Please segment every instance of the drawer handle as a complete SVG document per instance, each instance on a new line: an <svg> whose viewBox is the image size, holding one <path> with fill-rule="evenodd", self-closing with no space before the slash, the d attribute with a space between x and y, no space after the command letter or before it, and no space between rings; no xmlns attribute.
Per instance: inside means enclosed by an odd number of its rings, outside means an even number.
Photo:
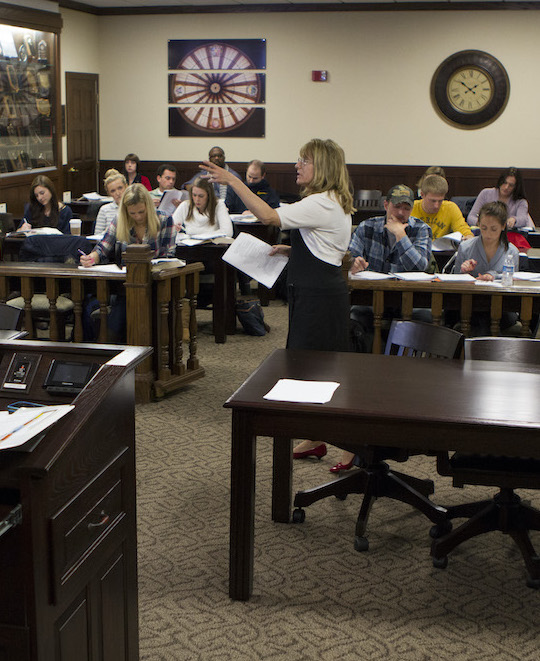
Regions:
<svg viewBox="0 0 540 661"><path fill-rule="evenodd" d="M101 520L97 523L89 523L88 525L88 529L90 530L94 528L98 528L107 524L108 523L110 518L108 514L107 514L102 510L100 514L101 518Z"/></svg>

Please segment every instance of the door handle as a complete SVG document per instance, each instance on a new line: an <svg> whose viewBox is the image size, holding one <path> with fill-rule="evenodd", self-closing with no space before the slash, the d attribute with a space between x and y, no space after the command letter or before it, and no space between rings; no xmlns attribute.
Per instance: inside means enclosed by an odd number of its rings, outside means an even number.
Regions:
<svg viewBox="0 0 540 661"><path fill-rule="evenodd" d="M73 167L72 166L69 170L70 173L78 173L79 171L79 170Z"/></svg>

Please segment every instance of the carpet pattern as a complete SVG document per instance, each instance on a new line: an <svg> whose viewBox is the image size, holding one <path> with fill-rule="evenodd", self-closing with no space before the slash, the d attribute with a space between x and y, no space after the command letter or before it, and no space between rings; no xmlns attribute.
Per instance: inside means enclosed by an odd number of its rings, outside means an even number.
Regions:
<svg viewBox="0 0 540 661"><path fill-rule="evenodd" d="M273 302L264 314L273 330L264 337L248 337L240 331L221 346L214 343L210 331L210 312L199 312L199 355L207 376L162 401L137 406L137 449L140 657L145 661L224 660L397 660L408 661L449 660L496 660L536 661L539 655L540 593L526 587L523 559L510 538L496 531L469 541L450 554L447 570L433 569L430 555L429 520L406 505L381 498L374 504L368 527L370 550L360 554L353 549L354 528L361 496L351 495L344 502L331 497L306 508L306 523L299 525L273 524L270 517L271 469L271 441L266 438L258 440L254 594L250 602L233 602L228 598L230 412L221 405L273 349L285 346L288 310L281 302ZM435 502L449 505L489 496L496 490L479 487L452 489L450 478L437 477L433 458L413 457L406 465L406 472L436 480ZM319 484L329 478L328 468L338 461L340 450L330 447L325 459L294 462L294 490ZM540 493L521 489L520 494L540 508ZM540 533L532 532L533 541L540 545Z"/></svg>

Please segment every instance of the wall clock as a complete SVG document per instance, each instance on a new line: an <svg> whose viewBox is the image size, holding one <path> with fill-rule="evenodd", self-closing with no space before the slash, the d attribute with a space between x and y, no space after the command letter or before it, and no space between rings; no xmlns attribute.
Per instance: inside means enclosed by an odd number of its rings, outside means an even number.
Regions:
<svg viewBox="0 0 540 661"><path fill-rule="evenodd" d="M469 50L456 53L447 58L438 68L433 77L431 84L431 98L437 112L449 123L462 129L474 129L486 126L498 118L506 106L510 91L510 85L507 73L503 66L497 59L485 52L473 50Z"/></svg>

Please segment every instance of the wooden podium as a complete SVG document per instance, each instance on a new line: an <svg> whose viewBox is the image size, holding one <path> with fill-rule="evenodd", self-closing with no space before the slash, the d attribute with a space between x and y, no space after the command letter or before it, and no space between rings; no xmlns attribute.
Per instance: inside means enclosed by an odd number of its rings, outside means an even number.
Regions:
<svg viewBox="0 0 540 661"><path fill-rule="evenodd" d="M0 343L0 409L5 410L13 401L21 400L44 404L74 404L75 408L48 430L32 451L0 450L0 660L31 661L125 661L138 659L138 634L135 467L135 367L151 353L151 348L102 345L5 341ZM79 393L52 392L43 386L53 361L60 365L72 363L84 372L88 363L99 370ZM24 363L24 387L10 385L15 367Z"/></svg>

